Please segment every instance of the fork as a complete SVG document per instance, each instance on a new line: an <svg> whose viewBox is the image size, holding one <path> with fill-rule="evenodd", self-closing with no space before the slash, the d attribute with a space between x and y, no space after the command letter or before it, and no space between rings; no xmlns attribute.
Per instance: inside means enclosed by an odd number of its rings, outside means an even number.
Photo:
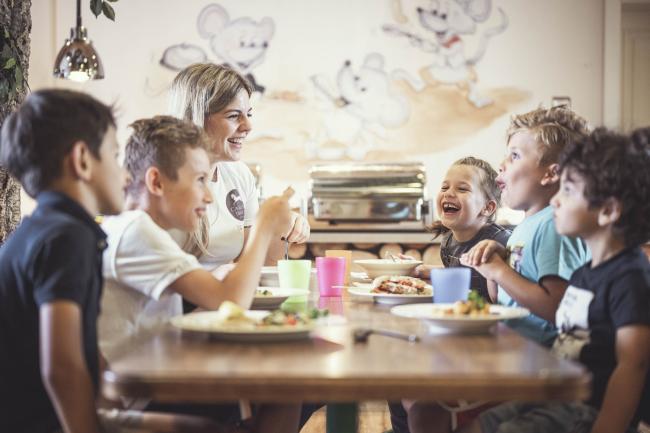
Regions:
<svg viewBox="0 0 650 433"><path fill-rule="evenodd" d="M353 334L355 343L365 343L368 339L371 334L383 335L383 336L401 339L410 342L417 342L421 339L417 335L413 334L409 334L383 329L358 328L353 331Z"/></svg>

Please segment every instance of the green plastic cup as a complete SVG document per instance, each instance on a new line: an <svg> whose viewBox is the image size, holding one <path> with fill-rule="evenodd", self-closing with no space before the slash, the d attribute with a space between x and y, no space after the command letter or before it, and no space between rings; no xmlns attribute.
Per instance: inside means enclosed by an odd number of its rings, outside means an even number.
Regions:
<svg viewBox="0 0 650 433"><path fill-rule="evenodd" d="M293 288L309 290L311 274L311 260L279 260L277 263L279 283L281 288ZM300 296L292 296L288 298L286 302L290 303L295 302L307 302L307 295L302 295Z"/></svg>

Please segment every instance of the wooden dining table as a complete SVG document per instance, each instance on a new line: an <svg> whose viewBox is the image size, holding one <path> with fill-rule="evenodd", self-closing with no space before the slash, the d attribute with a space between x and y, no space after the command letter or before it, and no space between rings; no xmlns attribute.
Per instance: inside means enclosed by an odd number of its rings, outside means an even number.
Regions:
<svg viewBox="0 0 650 433"><path fill-rule="evenodd" d="M463 335L433 333L419 320L394 316L387 307L358 299L332 298L311 298L308 305L328 309L331 313L308 339L299 341L254 343L221 341L206 334L189 333L170 326L138 337L138 341L114 360L104 375L103 392L108 398L127 397L149 398L161 402L194 402L199 403L233 401L244 399L257 402L329 402L346 403L371 400L413 399L430 401L455 399L497 401L517 400L536 401L585 399L590 393L590 375L581 365L556 358L548 350L521 336L501 322L485 334ZM353 331L359 327L392 330L420 336L419 342L411 342L381 335L370 335L366 342L354 342Z"/></svg>

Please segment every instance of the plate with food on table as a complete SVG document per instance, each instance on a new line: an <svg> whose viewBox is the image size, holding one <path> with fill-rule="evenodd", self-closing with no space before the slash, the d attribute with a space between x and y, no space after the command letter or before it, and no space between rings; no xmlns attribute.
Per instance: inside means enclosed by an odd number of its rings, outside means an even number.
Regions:
<svg viewBox="0 0 650 433"><path fill-rule="evenodd" d="M431 332L476 333L486 333L493 325L502 320L520 319L527 316L531 313L525 308L496 305L489 303L474 290L469 295L467 300L459 301L452 303L438 303L434 304L422 303L396 306L390 309L392 314L403 317L420 319L427 324Z"/></svg>
<svg viewBox="0 0 650 433"><path fill-rule="evenodd" d="M254 311L244 310L238 305L229 301L224 301L218 310L196 312L172 318L171 324L185 331L206 333L219 339L242 342L267 342L297 340L307 339L316 326L316 322L318 318L328 314L327 310L312 309L304 312L285 312L281 310L265 311Z"/></svg>
<svg viewBox="0 0 650 433"><path fill-rule="evenodd" d="M374 279L371 284L359 284L352 287L347 287L348 293L355 296L370 298L377 303L396 305L396 304L432 302L433 290L430 284L418 278L407 276L381 276Z"/></svg>
<svg viewBox="0 0 650 433"><path fill-rule="evenodd" d="M257 288L251 307L251 309L258 310L268 310L280 308L281 304L291 296L305 296L309 294L309 291L305 289L283 288L275 287L267 287L261 286Z"/></svg>

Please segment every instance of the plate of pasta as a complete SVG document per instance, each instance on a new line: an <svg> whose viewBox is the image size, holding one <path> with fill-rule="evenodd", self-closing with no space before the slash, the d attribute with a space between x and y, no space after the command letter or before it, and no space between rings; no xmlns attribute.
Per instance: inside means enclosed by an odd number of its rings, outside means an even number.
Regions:
<svg viewBox="0 0 650 433"><path fill-rule="evenodd" d="M248 311L229 301L224 301L218 311L206 311L196 312L172 318L171 324L185 331L207 333L219 339L242 342L267 342L309 339L309 334L315 327L317 318L328 313L326 311L313 310L308 312L288 313L280 310L268 311Z"/></svg>
<svg viewBox="0 0 650 433"><path fill-rule="evenodd" d="M493 325L502 320L516 319L528 316L530 312L524 308L485 304L479 308L470 301L459 301L455 303L421 304L398 305L392 308L391 313L398 316L419 319L426 323L431 331L436 332L471 333L486 333Z"/></svg>

